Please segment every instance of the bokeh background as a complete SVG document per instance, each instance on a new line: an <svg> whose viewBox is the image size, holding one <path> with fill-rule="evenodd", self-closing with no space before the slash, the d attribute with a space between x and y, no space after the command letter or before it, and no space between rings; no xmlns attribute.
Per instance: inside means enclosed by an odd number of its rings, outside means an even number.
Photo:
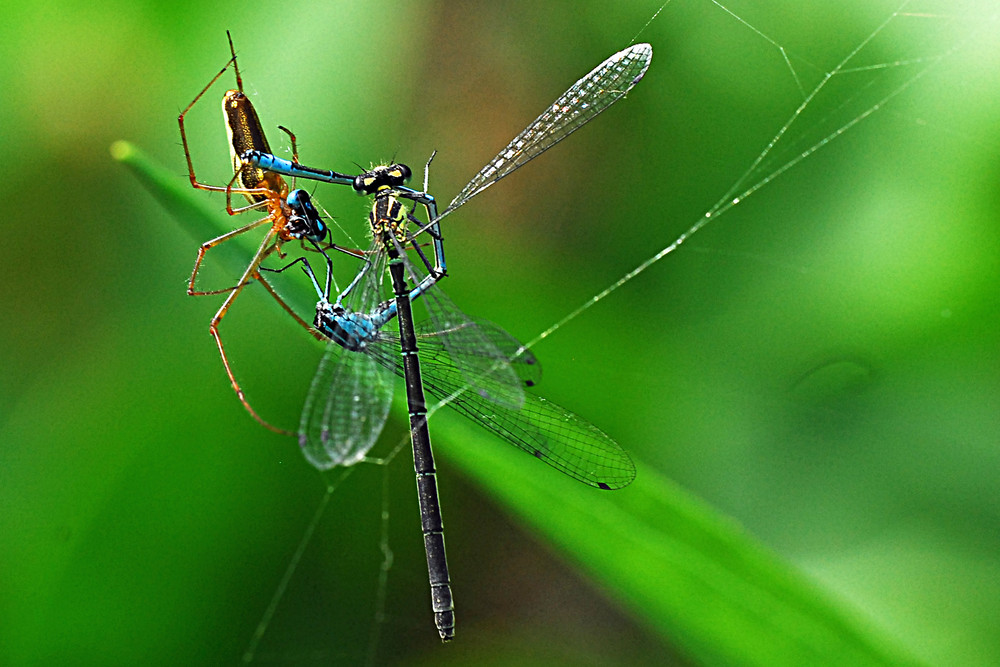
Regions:
<svg viewBox="0 0 1000 667"><path fill-rule="evenodd" d="M186 181L175 116L228 60L225 29L233 33L246 86L279 153L289 148L273 127L281 123L298 133L302 161L344 170L394 158L418 166L437 149L430 188L444 201L571 82L634 39L653 43L654 61L643 83L596 122L448 219L449 295L465 310L528 340L663 247L714 207L824 76L899 9L899 2L725 4L764 37L711 1L674 0L643 30L657 2L357 3L23 3L7 8L0 32L4 226L0 378L0 664L224 664L240 661L331 481L306 465L293 441L260 429L234 400L207 328L219 300L187 298L185 285L200 238L191 238L108 150L114 140L128 139ZM942 665L1000 662L1000 324L999 49L992 3L918 2L904 6L850 66L891 65L836 76L792 126L770 161L744 183L751 186L903 86L882 108L733 208L676 252L539 344L544 394L592 419L641 460L726 514L921 660ZM684 664L685 653L601 590L449 462L447 437L436 446L460 625L456 645L442 649L431 627L410 462L405 451L390 466L362 465L336 489L255 653L259 663L416 664ZM236 370L264 416L292 428L321 351L259 290L249 290L223 324ZM190 115L190 139L202 180L225 184L229 160L217 100L232 82L228 75ZM364 201L333 188L315 194L344 227L363 239ZM383 527L395 557L384 592L385 619L376 626ZM405 435L397 412L378 451L384 454ZM221 216L224 198L200 193Z"/></svg>

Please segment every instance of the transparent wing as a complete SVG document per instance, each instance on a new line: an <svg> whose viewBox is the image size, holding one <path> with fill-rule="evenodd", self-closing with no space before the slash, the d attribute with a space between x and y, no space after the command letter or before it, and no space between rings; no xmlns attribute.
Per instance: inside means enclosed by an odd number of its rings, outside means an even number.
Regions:
<svg viewBox="0 0 1000 667"><path fill-rule="evenodd" d="M329 343L315 375L301 417L299 432L299 443L307 460L318 469L324 470L337 466L349 466L362 460L378 439L388 415L392 399L394 378L391 370L379 364L365 352L348 350L334 343Z"/></svg>
<svg viewBox="0 0 1000 667"><path fill-rule="evenodd" d="M433 332L435 340L451 351L454 359L462 361L456 367L462 374L464 382L483 395L487 400L513 408L520 407L524 400L524 384L510 362L517 350L501 350L492 336L493 330L485 330L463 312L435 285L431 285L419 299L428 314L428 320L417 327L419 332ZM410 281L414 284L419 284L426 273L421 271L407 257L403 256ZM424 357L423 342L418 340L418 345L421 363ZM489 324L494 329L500 329L495 325Z"/></svg>
<svg viewBox="0 0 1000 667"><path fill-rule="evenodd" d="M487 401L513 409L519 408L525 401L524 383L511 365L509 356L502 351L480 325L472 321L461 311L438 289L430 289L423 299L429 315L428 325L435 334L434 340L439 340L450 356L462 379L462 384L469 386ZM426 337L418 342L423 365L430 339Z"/></svg>
<svg viewBox="0 0 1000 667"><path fill-rule="evenodd" d="M338 466L347 466L359 462L375 444L386 421L391 404L394 385L391 366L377 363L368 354L365 345L354 351L331 341L327 346L307 396L300 421L298 435L303 454L312 465L323 470ZM371 264L350 293L341 296L348 307L348 312L366 314L378 308L382 278L385 272L383 255L369 253ZM319 305L330 306L325 299Z"/></svg>
<svg viewBox="0 0 1000 667"><path fill-rule="evenodd" d="M521 342L499 326L491 322L483 320L478 320L470 323L478 327L482 335L488 338L499 352L501 356L509 362L511 368L519 378L519 384L524 387L536 386L541 381L542 369L540 364L533 352L524 348ZM440 346L439 333L430 329L426 321L417 326L418 341L422 343L429 354L433 353L430 347L435 345Z"/></svg>
<svg viewBox="0 0 1000 667"><path fill-rule="evenodd" d="M467 321L465 326L476 327L479 335L489 340L495 352L501 355L517 378L518 396L523 397L523 388L537 385L541 379L541 366L533 352L524 350L520 342L496 324L486 321ZM426 357L433 363L448 363L465 366L462 370L464 376L472 373L466 359L473 355L469 352L447 352L456 349L454 345L449 344L440 331L432 330L427 321L417 326L418 341L422 358ZM485 399L492 395L475 383L470 386L471 390L479 392ZM522 404L524 400L518 400L516 407ZM504 378L503 383L507 384L509 380ZM498 382L493 379L489 382Z"/></svg>
<svg viewBox="0 0 1000 667"><path fill-rule="evenodd" d="M628 485L635 477L635 466L628 454L611 438L595 426L565 408L525 391L520 407L510 407L490 399L490 379L486 378L473 388L465 380L464 368L470 364L466 354L456 353L434 332L424 332L419 339L422 375L426 389L439 400L449 400L449 406L498 435L514 446L534 456L561 472L590 486L605 489L619 489ZM496 348L517 354L522 345L497 325L486 322L475 322L479 331L492 340ZM540 378L540 369L532 353L527 351L513 359L511 366L528 387ZM393 350L398 343L388 336L372 346L372 354L383 364L392 364L397 373L403 373Z"/></svg>
<svg viewBox="0 0 1000 667"><path fill-rule="evenodd" d="M484 190L564 139L623 97L644 75L651 61L652 53L651 45L643 43L633 45L611 56L574 84L534 121L518 135L474 177L454 199L438 219L450 213Z"/></svg>

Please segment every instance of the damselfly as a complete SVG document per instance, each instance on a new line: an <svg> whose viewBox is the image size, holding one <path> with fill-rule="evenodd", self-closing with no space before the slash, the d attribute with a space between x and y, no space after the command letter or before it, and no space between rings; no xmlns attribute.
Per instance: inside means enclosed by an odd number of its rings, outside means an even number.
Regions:
<svg viewBox="0 0 1000 667"><path fill-rule="evenodd" d="M633 480L636 471L630 457L606 433L567 410L523 390L537 383L541 371L533 354L495 324L470 321L434 284L441 271L418 252L427 272L406 260L407 245L420 250L405 227L419 221L407 212L400 198L417 200L434 216L433 197L397 186L405 172L395 171L396 178L387 178L381 167L372 172L368 181L378 182L370 218L374 239L365 267L334 303L330 303L331 264L323 288L304 257L298 258L320 297L314 327L331 341L311 386L300 423L300 444L308 460L320 469L359 462L373 446L386 420L392 396L392 372L402 376L406 386L410 429L435 622L443 641L454 636L454 612L423 389L518 447L572 477L601 489L623 488ZM420 297L430 318L422 326L415 326L410 303ZM393 317L398 318L398 338L382 329ZM391 281L391 301L384 301L383 279L387 271Z"/></svg>
<svg viewBox="0 0 1000 667"><path fill-rule="evenodd" d="M354 180L355 191L376 195L370 217L375 242L367 263L346 292L331 306L329 264L325 288L321 289L305 258L300 258L319 295L315 326L332 340L311 387L300 424L300 444L313 465L324 468L356 462L370 449L385 423L392 394L391 370L403 375L406 384L410 428L435 622L443 641L454 636L454 613L423 388L520 448L580 481L602 489L620 489L634 480L635 468L630 458L611 438L578 416L522 390L537 379L537 364L518 342L495 326L469 321L433 284L445 274L443 246L438 220L569 135L627 93L643 77L651 58L651 46L640 43L611 56L574 85L483 168L439 216L433 197L401 187L410 170L400 165L379 168ZM399 197L415 200L426 208L429 220L416 233L427 232L435 239L435 267L421 254L427 273L420 277L406 259L406 245L420 249L405 225L414 219L406 211ZM306 167L255 149L242 154L244 162L285 174L343 184L343 174ZM432 326L418 333L411 312L411 299L422 295ZM395 314L381 299L385 263L391 277ZM394 315L398 317L399 339L394 340L380 329ZM418 339L427 372L421 374ZM407 273L415 286L407 286Z"/></svg>
<svg viewBox="0 0 1000 667"><path fill-rule="evenodd" d="M270 154L270 148L254 107L244 93L231 36L229 42L232 57L221 70L198 94L179 116L178 121L191 183L197 189L226 193L226 210L231 216L251 210L263 210L268 213L265 217L201 244L188 286L188 294L198 296L228 293L227 297L211 321L210 332L216 342L232 387L246 410L261 424L279 433L289 433L268 423L251 407L233 373L218 329L221 321L245 285L254 280L258 280L288 313L305 328L315 335L311 328L284 301L259 272L262 262L275 252L281 255L281 244L297 239L303 246L324 252L333 249L358 257L364 256L361 252L342 248L326 241L329 231L307 192L301 189L290 190L280 175L246 163L241 156L248 151L264 151ZM232 64L238 89L226 91L222 106L228 134L234 175L226 186L208 185L197 181L185 130L185 116L209 89L226 71ZM213 290L197 290L195 284L204 258L208 250L265 224L271 226L239 280L234 286ZM233 209L231 197L234 193L245 196L249 205ZM278 126L291 137L293 157L298 161L294 135L285 128ZM354 177L339 175L342 183L354 183Z"/></svg>
<svg viewBox="0 0 1000 667"><path fill-rule="evenodd" d="M653 47L645 42L631 46L611 56L575 83L520 133L477 174L439 215L434 216L428 224L416 233L424 231L486 189L564 139L623 97L642 79L651 61ZM309 167L262 151L251 150L242 155L244 162L281 174L343 185L345 176L337 172ZM360 191L355 180L355 189Z"/></svg>

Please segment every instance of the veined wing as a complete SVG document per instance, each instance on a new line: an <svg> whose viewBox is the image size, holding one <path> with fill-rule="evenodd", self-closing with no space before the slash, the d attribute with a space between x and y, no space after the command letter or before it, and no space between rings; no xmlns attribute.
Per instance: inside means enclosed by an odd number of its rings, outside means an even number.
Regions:
<svg viewBox="0 0 1000 667"><path fill-rule="evenodd" d="M529 392L524 392L524 402L518 407L510 407L489 398L489 377L481 379L474 388L466 382L462 367L466 363L461 354L457 357L432 333L425 333L419 340L423 381L427 390L440 400L448 400L451 407L514 445L567 475L593 487L612 490L626 487L635 477L635 466L628 454L611 438L595 426L565 408ZM498 349L517 354L522 345L500 327L488 322L476 322L482 333L493 341ZM528 387L540 378L540 369L532 352L526 351L512 360L511 367ZM392 362L398 374L402 373L397 357L391 355L395 343L388 336L371 347L373 354L383 363Z"/></svg>
<svg viewBox="0 0 1000 667"><path fill-rule="evenodd" d="M426 353L433 351L425 347L424 340L432 341L448 350L466 384L492 402L512 408L519 408L524 402L524 384L510 362L518 349L510 349L512 339L519 349L520 344L501 329L491 323L473 321L451 301L436 284L431 284L420 298L429 318L415 328L422 338L418 340L418 352L422 365ZM403 259L412 284L419 284L425 275L408 258ZM498 341L505 347L505 351L498 346ZM504 336L495 336L498 330Z"/></svg>
<svg viewBox="0 0 1000 667"><path fill-rule="evenodd" d="M391 371L378 363L368 354L362 351L352 351L330 342L314 378L304 406L299 429L299 443L307 460L316 468L324 470L337 466L350 466L361 460L374 445L384 426L391 404L394 380Z"/></svg>
<svg viewBox="0 0 1000 667"><path fill-rule="evenodd" d="M438 219L452 212L473 197L564 139L623 97L644 75L651 61L652 49L646 42L631 46L611 56L574 84L519 134L476 175L452 201Z"/></svg>
<svg viewBox="0 0 1000 667"><path fill-rule="evenodd" d="M383 255L368 253L372 263L365 268L366 273L344 299L350 306L340 315L334 317L335 310L325 297L317 305L318 312L325 308L330 329L323 332L333 339L328 343L304 404L298 434L300 447L309 462L320 470L352 465L363 459L374 445L384 426L391 404L394 386L392 368L376 362L369 354L368 347L379 332L367 328L365 316L378 310L381 279L385 272Z"/></svg>

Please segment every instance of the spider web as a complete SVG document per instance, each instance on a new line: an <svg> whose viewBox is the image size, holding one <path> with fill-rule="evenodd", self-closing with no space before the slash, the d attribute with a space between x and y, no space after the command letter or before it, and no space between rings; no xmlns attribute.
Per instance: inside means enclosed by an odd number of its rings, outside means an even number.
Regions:
<svg viewBox="0 0 1000 667"><path fill-rule="evenodd" d="M786 118L773 130L726 190L682 232L628 271L561 317L525 344L526 349L534 347L647 271L708 226L715 223L780 178L801 167L822 150L879 115L891 115L900 125L919 125L920 118L904 104L894 104L908 91L918 86L935 67L958 52L975 37L995 24L995 14L976 22L975 6L936 2L903 2L872 22L868 31L826 65L829 55L788 43L779 31L761 27L762 23L736 4L699 0L687 6L697 5L707 19L729 21L773 53L772 75L778 71L795 101L789 105ZM387 623L412 623L385 614L389 576L395 560L390 546L389 465L410 444L403 438L383 458L369 458L365 462L382 468L381 536L378 543L382 556L378 578L372 585L375 600L370 616L371 633L363 656L369 665L379 661ZM327 487L244 654L244 662L262 661L265 657L258 652L302 559L335 493L353 469L327 475ZM682 2L668 2L656 12L631 41L645 40L660 48L652 32L660 29L670 39L669 11ZM429 612L411 624L422 627L429 641L437 641ZM631 95L647 95L652 84L644 81ZM459 635L464 618L461 613L462 597L458 596ZM429 417L449 402L444 400L431 408ZM356 601L358 609L371 610L373 605ZM426 588L412 593L427 598ZM351 653L355 662L361 659L357 651ZM681 91L671 93L680 100ZM658 66L655 58L651 73Z"/></svg>

